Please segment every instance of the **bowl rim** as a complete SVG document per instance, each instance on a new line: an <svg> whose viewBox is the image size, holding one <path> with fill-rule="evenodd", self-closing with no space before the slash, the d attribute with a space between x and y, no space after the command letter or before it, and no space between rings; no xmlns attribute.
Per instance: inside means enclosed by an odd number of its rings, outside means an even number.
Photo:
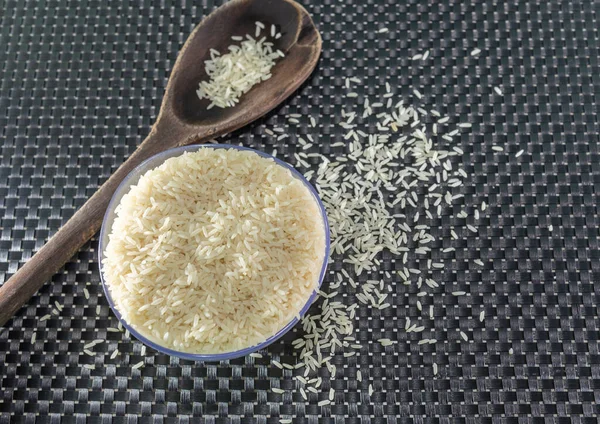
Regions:
<svg viewBox="0 0 600 424"><path fill-rule="evenodd" d="M160 352L186 360L201 361L222 361L242 357L265 348L282 337L300 321L299 317L303 317L316 299L323 282L329 261L330 251L330 230L325 208L316 189L299 171L289 164L267 153L258 150L243 146L227 144L193 144L169 149L154 155L146 159L129 172L126 177L122 180L113 194L104 215L99 237L98 250L98 262L100 278L104 293L111 309L123 327L144 344ZM210 354L206 353L199 354L180 351L165 347L150 339L140 333L122 317L113 300L104 275L102 261L105 248L104 241L109 230L108 221L121 200L133 183L130 181L135 177L140 177L146 172L159 166L168 159L179 156L187 151L197 151L202 148L225 149L231 149L254 152L262 157L274 160L277 164L287 169L308 188L316 202L321 213L325 234L325 253L317 285L297 315L276 333L257 345L234 351ZM152 168L145 169L149 164L159 160Z"/></svg>

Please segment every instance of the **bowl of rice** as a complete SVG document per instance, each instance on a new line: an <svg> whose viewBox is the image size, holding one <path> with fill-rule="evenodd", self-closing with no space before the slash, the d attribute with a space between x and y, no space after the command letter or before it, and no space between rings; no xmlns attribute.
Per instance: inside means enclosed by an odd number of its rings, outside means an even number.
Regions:
<svg viewBox="0 0 600 424"><path fill-rule="evenodd" d="M132 171L118 187L108 207L101 229L98 252L102 285L111 308L124 327L140 341L158 351L185 359L215 361L239 357L260 350L281 337L297 323L315 300L326 271L329 254L329 229L324 207L314 187L292 166L268 154L239 146L215 144L186 146L165 151L148 159Z"/></svg>

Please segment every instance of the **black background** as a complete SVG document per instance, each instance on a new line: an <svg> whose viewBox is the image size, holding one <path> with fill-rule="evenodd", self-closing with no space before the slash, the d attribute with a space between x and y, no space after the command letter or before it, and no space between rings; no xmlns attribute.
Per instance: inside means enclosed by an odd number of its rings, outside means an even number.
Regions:
<svg viewBox="0 0 600 424"><path fill-rule="evenodd" d="M406 316L417 317L415 288L393 284L392 307L380 312L360 308L357 333L364 346L360 356L334 359L339 375L331 382L324 372L323 392L304 403L297 391L281 395L270 392L269 387L295 388L291 373L269 365L268 357L294 363L291 336L267 349L264 359L245 358L221 363L189 363L148 350L144 369L130 369L141 360L141 344L105 329L117 325L99 284L96 239L90 243L24 307L0 334L0 422L105 423L191 422L274 423L290 413L297 422L340 423L597 423L600 410L600 365L599 320L600 265L598 203L600 192L597 101L600 94L599 33L600 2L594 1L433 1L325 1L305 3L323 36L323 53L316 72L298 93L267 117L221 140L272 152L294 165L294 152L301 151L295 136L278 142L263 129L282 126L291 135L313 134L322 153L331 153L330 144L343 140L343 130L335 124L346 102L344 80L348 75L361 78L359 104L367 93L372 100L383 93L388 80L400 96L408 97L414 87L424 94L423 104L448 114L454 122L470 122L474 125L459 138L463 167L471 176L462 191L468 211L485 200L490 206L480 221L466 220L480 229L478 235L465 231L453 245L457 250L443 255L447 268L438 275L448 285L435 296L437 345L421 347L402 330ZM0 281L4 281L56 231L148 134L179 48L198 21L218 5L210 1L24 1L0 0ZM304 117L300 125L289 125L285 117L289 112L316 116L319 128L311 128ZM95 347L95 358L81 353L84 344L99 337L109 341ZM336 389L336 406L321 408L315 404L326 397L330 386ZM457 203L441 220L445 226L461 224L454 216L463 207ZM42 323L38 319L51 311L56 300L65 306L61 313ZM401 342L389 349L368 342L382 336ZM382 270L396 269L396 259L383 254ZM410 57L430 49L429 60L412 62ZM336 299L354 303L348 287ZM446 295L457 288L470 294L459 298ZM460 342L458 327L468 334L470 342ZM477 256L487 264L482 268L471 266ZM439 364L439 376L432 377L431 362ZM108 357L117 345L122 354L112 360ZM486 310L486 322L478 323L479 311ZM493 93L494 85L503 88L503 97ZM504 152L492 152L493 144L504 146ZM341 270L341 261L335 260L330 269ZM356 370L361 369L364 382L356 381ZM373 384L375 394L367 396L367 384ZM483 51L478 57L469 56L475 47ZM92 293L88 302L82 293L85 287ZM83 364L95 364L96 370L83 369Z"/></svg>

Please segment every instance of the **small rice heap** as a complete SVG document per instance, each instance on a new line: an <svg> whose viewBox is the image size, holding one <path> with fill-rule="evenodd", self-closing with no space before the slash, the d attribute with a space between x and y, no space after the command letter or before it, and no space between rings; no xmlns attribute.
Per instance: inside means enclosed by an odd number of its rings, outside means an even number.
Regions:
<svg viewBox="0 0 600 424"><path fill-rule="evenodd" d="M278 59L285 56L283 52L275 48L273 42L267 40L267 36L259 38L261 30L265 26L257 21L256 38L246 34L245 40L242 36L232 36L233 41L241 41L240 45L233 44L228 47L228 53L222 55L215 49L210 49L210 60L205 61L205 70L209 80L200 82L196 93L200 100L207 99L211 102L206 109L210 109L215 106L222 108L231 107L238 103L242 95L246 93L254 86L272 77L271 70ZM274 25L271 30L271 36L276 39L280 38L282 34L276 33Z"/></svg>
<svg viewBox="0 0 600 424"><path fill-rule="evenodd" d="M320 209L310 190L287 169L253 152L230 149L203 148L167 160L160 166L145 173L120 202L104 254L103 271L112 297L124 320L145 336L166 347L192 353L218 353L254 346L275 334L299 313L318 284L319 276L325 257L325 229Z"/></svg>

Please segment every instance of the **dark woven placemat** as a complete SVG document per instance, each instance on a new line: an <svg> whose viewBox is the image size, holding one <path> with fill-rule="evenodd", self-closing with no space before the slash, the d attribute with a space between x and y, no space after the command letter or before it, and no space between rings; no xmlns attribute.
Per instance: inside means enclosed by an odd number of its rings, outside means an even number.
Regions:
<svg viewBox="0 0 600 424"><path fill-rule="evenodd" d="M490 206L482 220L470 221L480 232L461 240L447 260L443 280L470 292L460 299L440 297L446 315L437 317L438 344L424 347L405 343L404 317L418 317L413 290L398 284L389 298L394 307L377 312L361 307L356 324L359 339L372 341L374 333L403 342L384 349L379 343L366 344L359 357L335 358L338 378L330 381L325 373L321 393L304 402L297 390L277 395L270 387L294 388L290 372L270 365L269 358L293 362L292 335L268 348L264 359L244 358L221 363L190 363L150 351L141 356L141 343L105 329L118 324L101 292L94 239L26 305L0 334L0 422L107 423L190 422L274 423L285 417L297 422L380 423L597 423L600 412L600 252L599 245L600 155L596 104L600 95L599 30L600 3L592 1L433 1L322 0L305 4L322 32L324 47L320 64L307 85L270 116L222 140L271 151L293 164L298 147L295 137L277 141L264 130L275 125L292 134L314 134L323 153L343 137L342 129L333 124L346 102L344 80L349 75L363 79L359 94L375 95L388 79L402 95L419 86L425 103L474 126L460 137L465 169L471 176L463 190L466 204L477 205L485 200ZM169 73L180 47L196 23L217 6L212 2L0 0L0 282L16 271L142 141L155 118ZM291 112L318 116L318 129L304 122L290 127L285 116ZM335 406L318 407L332 386L336 391ZM107 339L94 347L95 357L81 353L84 345L96 339ZM475 273L465 263L480 256L487 265ZM381 269L395 269L394 258L383 255ZM415 64L410 58L429 49L429 60ZM470 342L458 342L458 328L467 333ZM432 377L431 363L439 365L439 375ZM482 309L487 313L484 324L476 318ZM52 315L55 300L65 308ZM143 359L146 366L133 371L132 366ZM491 150L493 144L504 146L504 153ZM502 87L503 96L495 95L493 86ZM109 358L116 346L121 353L114 359ZM474 48L483 50L479 56L469 56ZM368 397L367 384L373 384L374 394ZM339 270L342 264L336 260L330 269ZM348 298L341 287L339 301ZM365 377L357 382L359 368Z"/></svg>

